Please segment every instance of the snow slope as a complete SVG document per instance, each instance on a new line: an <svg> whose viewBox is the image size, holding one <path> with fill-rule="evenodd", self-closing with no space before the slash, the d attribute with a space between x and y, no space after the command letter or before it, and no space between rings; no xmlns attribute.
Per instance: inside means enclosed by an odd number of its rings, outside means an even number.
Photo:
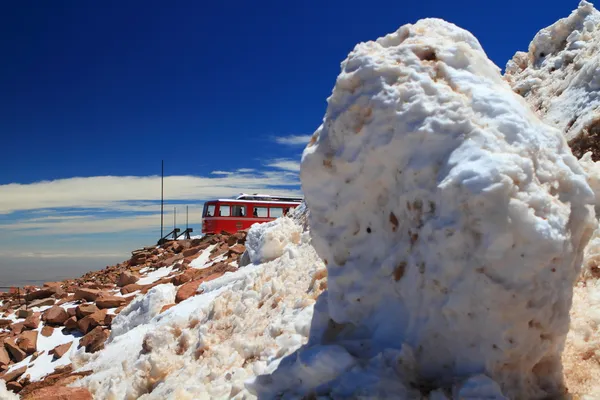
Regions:
<svg viewBox="0 0 600 400"><path fill-rule="evenodd" d="M312 275L318 270L325 270L310 243L310 236L300 233L299 225L287 217L270 223L253 226L249 234L264 240L247 242L247 247L256 254L268 254L270 261L259 264L252 264L201 285L198 294L159 314L162 304L172 303L172 284L160 285L135 300L115 318L111 337L104 350L90 355L81 350L73 357L75 365L84 370L92 369L94 373L73 384L88 387L96 399L170 399L247 398L251 396L245 386L244 381L264 372L268 364L290 354L307 341L315 299L325 288Z"/></svg>
<svg viewBox="0 0 600 400"><path fill-rule="evenodd" d="M584 172L558 130L543 123L511 89L472 34L442 20L426 19L372 42L358 44L343 63L322 124L303 154L301 174L303 190L310 213L310 226L314 247L327 265L329 290L314 313L309 345L251 384L252 391L268 399L282 392L289 396L315 394L339 397L364 395L370 398L415 397L438 388L461 398L543 398L559 396L564 390L560 358L568 328L573 286L578 276L584 248L596 226L593 207L595 199ZM439 399L443 391L434 392Z"/></svg>
<svg viewBox="0 0 600 400"><path fill-rule="evenodd" d="M599 129L600 115L597 110L600 104L600 13L589 2L581 1L578 8L567 17L540 31L530 44L528 52L517 52L507 65L505 77L515 92L523 96L544 121L555 126L564 132L576 156L580 157L588 150L600 151ZM599 152L595 158L600 157Z"/></svg>

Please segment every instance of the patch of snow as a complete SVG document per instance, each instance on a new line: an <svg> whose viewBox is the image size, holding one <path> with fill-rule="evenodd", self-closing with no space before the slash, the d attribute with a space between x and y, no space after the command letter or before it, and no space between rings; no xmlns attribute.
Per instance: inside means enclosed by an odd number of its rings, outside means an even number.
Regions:
<svg viewBox="0 0 600 400"><path fill-rule="evenodd" d="M208 267L213 261L209 259L211 251L216 247L216 243L208 247L204 250L201 253L197 258L191 261L190 266L190 267L198 269L202 269Z"/></svg>
<svg viewBox="0 0 600 400"><path fill-rule="evenodd" d="M5 381L0 379L0 399L5 400L19 400L21 397L6 388L6 384Z"/></svg>
<svg viewBox="0 0 600 400"><path fill-rule="evenodd" d="M145 285L153 283L169 275L173 271L174 267L172 266L165 267L159 268L149 273L144 277L135 282L140 285Z"/></svg>
<svg viewBox="0 0 600 400"><path fill-rule="evenodd" d="M263 224L253 225L252 229L248 232L246 242L246 249L252 263L257 264L263 263L280 257L284 252L285 247L289 244L297 244L300 240L301 227L296 224L289 218L283 218Z"/></svg>
<svg viewBox="0 0 600 400"><path fill-rule="evenodd" d="M139 325L145 324L158 314L163 306L175 302L176 287L172 284L162 284L150 289L145 296L138 296L117 315L113 321L111 327L111 338L114 338L125 333Z"/></svg>
<svg viewBox="0 0 600 400"><path fill-rule="evenodd" d="M350 395L377 398L397 390L410 398L422 396L410 383L420 382L473 397L480 393L527 399L558 397L564 390L560 357L569 326L569 310L584 248L597 224L593 212L594 195L581 168L560 131L541 122L524 101L512 91L471 33L439 19L425 19L372 42L358 44L343 63L322 124L303 153L301 176L314 248L328 266L328 291L324 306L314 312L309 344L251 385L260 398L324 395L343 399ZM478 378L483 373L494 381Z"/></svg>

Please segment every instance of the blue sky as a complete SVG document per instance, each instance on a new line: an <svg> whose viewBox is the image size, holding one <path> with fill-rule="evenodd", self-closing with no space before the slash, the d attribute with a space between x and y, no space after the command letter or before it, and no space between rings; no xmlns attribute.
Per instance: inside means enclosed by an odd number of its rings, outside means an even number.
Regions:
<svg viewBox="0 0 600 400"><path fill-rule="evenodd" d="M153 243L158 237L158 208L160 160L165 159L167 179L165 189L168 200L178 204L179 214L190 204L192 225L199 230L200 204L207 198L233 195L241 191L293 192L299 190L298 164L303 145L320 123L341 62L358 42L372 40L424 17L441 17L471 31L481 42L489 57L502 68L516 50L526 50L536 31L571 13L578 1L455 1L441 0L401 1L223 1L149 1L60 2L5 2L0 5L0 147L0 261L0 280L10 258L35 265L60 264L60 260L84 259L83 271L123 259L132 248Z"/></svg>

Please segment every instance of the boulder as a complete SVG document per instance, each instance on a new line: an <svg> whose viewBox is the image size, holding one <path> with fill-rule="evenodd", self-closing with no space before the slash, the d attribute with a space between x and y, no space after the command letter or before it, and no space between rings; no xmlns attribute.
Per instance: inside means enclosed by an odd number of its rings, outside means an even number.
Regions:
<svg viewBox="0 0 600 400"><path fill-rule="evenodd" d="M170 257L160 262L159 265L161 267L165 267L170 266L176 263L184 258L183 254L177 254L177 255Z"/></svg>
<svg viewBox="0 0 600 400"><path fill-rule="evenodd" d="M31 309L26 309L22 308L17 310L16 314L18 318L27 318L34 313L33 312Z"/></svg>
<svg viewBox="0 0 600 400"><path fill-rule="evenodd" d="M120 291L122 295L123 294L128 294L144 288L144 285L140 285L136 283L135 283L122 287Z"/></svg>
<svg viewBox="0 0 600 400"><path fill-rule="evenodd" d="M104 319L104 321L103 325L109 327L111 326L112 322L114 319L116 315L114 314L107 314Z"/></svg>
<svg viewBox="0 0 600 400"><path fill-rule="evenodd" d="M55 299L50 297L43 299L35 300L28 304L29 309L30 308L47 306L51 306L55 304Z"/></svg>
<svg viewBox="0 0 600 400"><path fill-rule="evenodd" d="M240 255L244 253L245 251L245 246L241 244L235 244L235 245L229 248L229 252L233 254L237 254Z"/></svg>
<svg viewBox="0 0 600 400"><path fill-rule="evenodd" d="M175 286L179 286L187 282L191 281L194 277L195 274L194 269L189 269L187 270L181 274L174 276L171 280L171 281Z"/></svg>
<svg viewBox="0 0 600 400"><path fill-rule="evenodd" d="M93 397L87 388L71 387L55 385L56 386L51 386L42 388L30 393L27 397L23 398L23 400L93 400Z"/></svg>
<svg viewBox="0 0 600 400"><path fill-rule="evenodd" d="M33 291L29 293L28 293L24 296L27 301L31 301L33 300L47 298L53 296L56 292L56 288L44 288L42 289Z"/></svg>
<svg viewBox="0 0 600 400"><path fill-rule="evenodd" d="M77 307L71 307L66 310L69 316L70 317L77 316Z"/></svg>
<svg viewBox="0 0 600 400"><path fill-rule="evenodd" d="M33 313L29 316L27 318L23 323L25 328L32 329L37 329L40 323L41 313L37 312Z"/></svg>
<svg viewBox="0 0 600 400"><path fill-rule="evenodd" d="M59 306L54 306L42 313L42 318L46 323L54 325L61 325L70 317L65 309Z"/></svg>
<svg viewBox="0 0 600 400"><path fill-rule="evenodd" d="M127 271L120 273L120 275L117 284L117 286L121 287L125 287L125 286L136 283L139 279L140 278Z"/></svg>
<svg viewBox="0 0 600 400"><path fill-rule="evenodd" d="M85 317L77 322L77 325L80 331L84 334L90 332L93 328L104 325L105 318L107 314L107 310L100 310L96 312Z"/></svg>
<svg viewBox="0 0 600 400"><path fill-rule="evenodd" d="M1 379L7 382L11 382L16 380L17 379L26 372L27 368L27 366L23 366L19 368L9 372L3 373L5 374L0 375L0 379Z"/></svg>
<svg viewBox="0 0 600 400"><path fill-rule="evenodd" d="M16 381L6 382L6 388L11 391L15 393L19 393L23 388L22 384Z"/></svg>
<svg viewBox="0 0 600 400"><path fill-rule="evenodd" d="M199 286L203 281L201 278L197 280L191 281L184 284L179 288L176 294L176 300L175 298L176 303L183 301L197 294L197 290Z"/></svg>
<svg viewBox="0 0 600 400"><path fill-rule="evenodd" d="M94 302L99 295L100 291L96 289L86 288L78 288L74 295L74 299L76 300L83 299L90 302Z"/></svg>
<svg viewBox="0 0 600 400"><path fill-rule="evenodd" d="M127 303L127 299L118 296L108 295L104 295L96 300L96 306L101 309L116 308Z"/></svg>
<svg viewBox="0 0 600 400"><path fill-rule="evenodd" d="M37 345L38 331L34 330L29 330L20 334L17 339L16 342L20 349L24 351L27 355L33 354L37 349Z"/></svg>
<svg viewBox="0 0 600 400"><path fill-rule="evenodd" d="M0 365L6 365L10 364L10 357L7 351L2 343L0 341Z"/></svg>
<svg viewBox="0 0 600 400"><path fill-rule="evenodd" d="M18 323L13 323L10 327L11 330L14 335L19 335L23 330L24 326L24 322L20 322Z"/></svg>
<svg viewBox="0 0 600 400"><path fill-rule="evenodd" d="M79 329L79 325L76 317L74 316L72 316L67 319L64 324L65 328L69 330L74 330Z"/></svg>
<svg viewBox="0 0 600 400"><path fill-rule="evenodd" d="M98 307L95 304L89 303L85 304L82 304L76 307L75 312L75 314L79 320L98 311Z"/></svg>
<svg viewBox="0 0 600 400"><path fill-rule="evenodd" d="M62 357L69 350L73 343L74 342L67 342L69 343L62 344L55 347L54 349L50 350L49 354L50 354L54 355L54 359L58 359Z"/></svg>
<svg viewBox="0 0 600 400"><path fill-rule="evenodd" d="M93 353L104 348L104 343L108 338L110 334L108 330L98 326L81 338L80 342L80 346L85 347L85 352Z"/></svg>
<svg viewBox="0 0 600 400"><path fill-rule="evenodd" d="M4 341L4 346L12 358L15 362L19 362L26 358L26 353L21 349L19 347L16 342L15 338L11 338L9 339Z"/></svg>
<svg viewBox="0 0 600 400"><path fill-rule="evenodd" d="M41 331L41 335L45 337L48 337L52 336L54 329L53 327L48 325L44 325Z"/></svg>
<svg viewBox="0 0 600 400"><path fill-rule="evenodd" d="M0 328L2 328L10 325L14 322L12 320L8 319L0 319Z"/></svg>
<svg viewBox="0 0 600 400"><path fill-rule="evenodd" d="M190 257L194 255L195 255L201 251L206 249L209 245L209 243L205 243L194 247L192 247L183 251L182 254L185 257Z"/></svg>

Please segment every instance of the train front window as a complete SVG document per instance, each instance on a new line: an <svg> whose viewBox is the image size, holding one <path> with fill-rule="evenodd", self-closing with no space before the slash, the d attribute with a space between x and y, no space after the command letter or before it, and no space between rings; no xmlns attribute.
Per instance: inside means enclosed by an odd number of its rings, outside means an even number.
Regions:
<svg viewBox="0 0 600 400"><path fill-rule="evenodd" d="M232 215L232 216L237 217L245 217L246 215L246 206L244 205L233 205L232 207L231 205Z"/></svg>
<svg viewBox="0 0 600 400"><path fill-rule="evenodd" d="M230 209L230 205L225 205L221 204L219 207L219 216L227 217L231 215Z"/></svg>
<svg viewBox="0 0 600 400"><path fill-rule="evenodd" d="M205 217L213 217L215 214L215 205L211 204L212 205L207 205L207 207L205 209Z"/></svg>

